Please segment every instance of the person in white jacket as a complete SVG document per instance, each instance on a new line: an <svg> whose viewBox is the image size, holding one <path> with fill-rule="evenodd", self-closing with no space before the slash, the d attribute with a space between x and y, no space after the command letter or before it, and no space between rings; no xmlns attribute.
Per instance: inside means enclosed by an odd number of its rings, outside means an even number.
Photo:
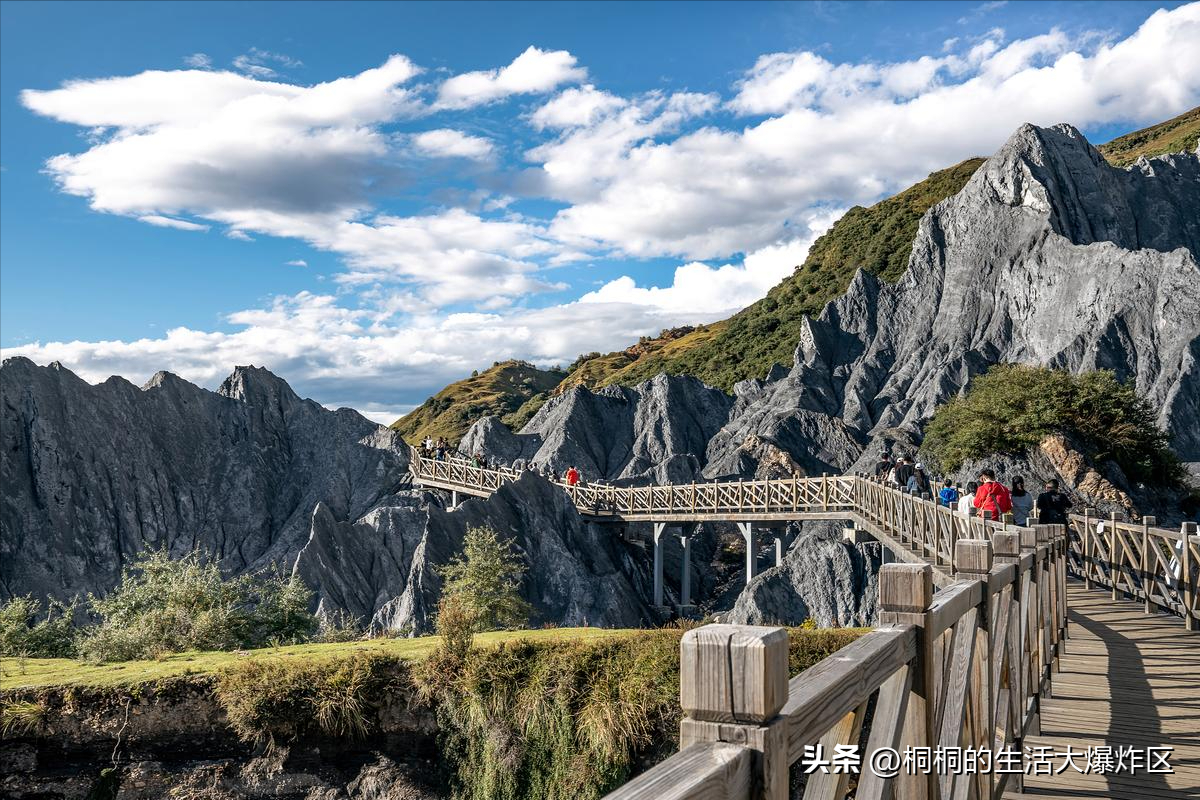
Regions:
<svg viewBox="0 0 1200 800"><path fill-rule="evenodd" d="M968 482L965 492L962 493L957 504L957 512L967 516L971 516L975 514L975 509L973 503L974 497L979 485L975 482Z"/></svg>

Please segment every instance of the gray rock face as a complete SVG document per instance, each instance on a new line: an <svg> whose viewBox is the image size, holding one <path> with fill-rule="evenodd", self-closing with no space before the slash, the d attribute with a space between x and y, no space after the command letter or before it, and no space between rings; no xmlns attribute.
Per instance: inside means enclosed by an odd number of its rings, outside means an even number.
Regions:
<svg viewBox="0 0 1200 800"><path fill-rule="evenodd" d="M1161 411L1158 420L1186 461L1200 455L1200 218L1200 158L1195 153L1163 156L1123 169L1113 168L1069 125L1044 129L1025 125L979 169L960 193L936 205L922 218L905 277L891 286L860 270L846 294L826 307L818 319L807 320L791 372L775 381L747 385L725 428L708 445L706 476L754 473L757 459L742 446L753 435L788 452L807 470L862 468L875 454L863 452L880 435L915 434L935 408L993 363L1014 362L1081 371L1106 367L1136 381L1137 390Z"/></svg>
<svg viewBox="0 0 1200 800"><path fill-rule="evenodd" d="M321 507L314 512L311 538L297 559L295 571L318 589L323 609L344 608L370 622L372 627L416 635L431 632L442 585L437 569L459 554L467 529L474 526L490 526L514 543L528 565L522 593L536 609L535 624L551 622L563 626L638 627L653 618L643 602L646 564L620 537L615 527L584 524L565 492L536 475L528 473L486 499L472 499L449 511L429 495L417 506L412 495L395 497L352 525L335 523Z"/></svg>
<svg viewBox="0 0 1200 800"><path fill-rule="evenodd" d="M146 547L164 547L178 556L200 546L220 557L231 571L239 572L275 563L289 565L308 538L313 508L321 503L336 519L357 519L407 480L408 450L399 436L348 409L331 411L295 395L285 383L262 368L238 367L217 392L206 391L166 372L157 374L141 389L118 377L92 386L58 364L40 368L25 358L11 358L0 367L0 412L2 419L0 469L4 489L0 507L0 597L29 593L63 598L85 592L103 592L115 584L125 563Z"/></svg>
<svg viewBox="0 0 1200 800"><path fill-rule="evenodd" d="M875 621L877 589L876 584L881 555L878 544L850 545L840 540L837 526L828 524L812 525L798 537L785 555L783 564L760 573L741 593L731 611L723 615L723 622L758 625L771 624L797 625L811 618L819 627L871 626Z"/></svg>
<svg viewBox="0 0 1200 800"><path fill-rule="evenodd" d="M491 459L510 465L520 456L562 474L571 464L580 469L585 480L603 479L626 482L688 483L699 475L708 441L726 421L732 401L727 395L692 378L660 375L633 388L608 386L594 392L579 386L547 401L519 434L513 434L495 419L480 420L467 432L464 448L480 449Z"/></svg>
<svg viewBox="0 0 1200 800"><path fill-rule="evenodd" d="M475 422L464 435L458 447L459 454L466 457L481 453L488 457L489 462L509 466L531 460L542 446L543 442L541 435L536 433L524 434L514 433L494 415L489 415Z"/></svg>

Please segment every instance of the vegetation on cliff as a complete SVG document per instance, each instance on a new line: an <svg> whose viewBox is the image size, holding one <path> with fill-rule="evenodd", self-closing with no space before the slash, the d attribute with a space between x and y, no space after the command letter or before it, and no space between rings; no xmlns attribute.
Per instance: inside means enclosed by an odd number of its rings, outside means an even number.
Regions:
<svg viewBox="0 0 1200 800"><path fill-rule="evenodd" d="M475 420L490 415L509 418L534 396L550 392L562 381L567 373L557 369L542 370L524 361L511 360L496 363L490 368L449 385L391 426L410 444L418 444L425 436L444 437L451 442L457 442ZM511 417L505 424L512 424Z"/></svg>
<svg viewBox="0 0 1200 800"><path fill-rule="evenodd" d="M1096 148L1115 166L1127 166L1143 155L1148 158L1167 153L1186 151L1195 152L1200 141L1200 106L1174 118L1155 125L1117 138Z"/></svg>
<svg viewBox="0 0 1200 800"><path fill-rule="evenodd" d="M1181 464L1170 448L1167 435L1157 427L1153 410L1136 392L1132 381L1120 382L1112 371L1102 370L1075 375L1062 370L1007 364L994 367L972 381L966 392L939 407L927 425L923 447L940 470L951 473L967 460L997 453L1017 454L1040 443L1049 434L1064 434L1081 443L1094 461L1113 460L1131 480L1162 485L1177 485L1183 475Z"/></svg>

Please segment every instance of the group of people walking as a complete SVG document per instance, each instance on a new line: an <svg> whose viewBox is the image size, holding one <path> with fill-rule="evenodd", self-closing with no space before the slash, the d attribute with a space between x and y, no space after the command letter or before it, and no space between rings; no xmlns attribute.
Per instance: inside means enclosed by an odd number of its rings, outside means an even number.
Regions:
<svg viewBox="0 0 1200 800"><path fill-rule="evenodd" d="M445 460L450 452L451 448L447 441L443 436L436 439L428 435L422 440L422 457L440 461Z"/></svg>
<svg viewBox="0 0 1200 800"><path fill-rule="evenodd" d="M1024 478L1020 476L1013 477L1011 489L996 479L995 473L989 469L980 470L977 481L970 481L964 486L946 477L935 493L929 476L923 464L905 456L900 456L893 461L887 453L875 465L876 480L909 493L934 499L941 505L968 516L978 515L986 512L991 519L999 519L1001 515L1011 513L1016 525L1041 524L1063 524L1067 522L1067 513L1071 506L1069 498L1062 492L1056 478L1047 481L1042 492L1035 498L1026 490Z"/></svg>

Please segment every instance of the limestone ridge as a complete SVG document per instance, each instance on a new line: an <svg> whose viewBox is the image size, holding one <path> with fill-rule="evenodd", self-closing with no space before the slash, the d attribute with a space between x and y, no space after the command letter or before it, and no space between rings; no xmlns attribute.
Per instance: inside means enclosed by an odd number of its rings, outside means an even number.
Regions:
<svg viewBox="0 0 1200 800"><path fill-rule="evenodd" d="M551 623L567 626L636 627L656 619L644 603L645 558L636 561L627 545L607 527L584 523L566 494L537 475L528 474L485 499L470 499L450 513L430 494L414 502L414 496L396 495L354 524L338 523L321 507L314 512L310 539L297 558L295 571L318 591L323 609L344 609L377 629L416 634L431 633L442 583L438 569L460 553L467 528L487 524L511 541L528 565L521 592L536 610L534 624Z"/></svg>
<svg viewBox="0 0 1200 800"><path fill-rule="evenodd" d="M507 464L531 460L561 473L574 464L588 480L603 479L625 482L685 483L698 478L703 465L703 455L708 442L728 419L732 399L693 378L661 375L631 388L612 385L593 392L579 385L547 401L517 435L492 416L474 423L459 447L467 455L482 451L491 458Z"/></svg>
<svg viewBox="0 0 1200 800"><path fill-rule="evenodd" d="M1200 460L1200 197L1200 154L1182 153L1139 159L1126 169L1113 167L1070 125L1039 128L1025 124L971 178L959 193L933 206L921 220L904 276L891 285L860 269L846 293L804 323L791 369L777 368L764 380L738 383L725 417L701 451L651 426L630 432L620 416L601 412L617 397L580 389L540 413L516 436L479 423L478 441L504 442L507 448L488 452L500 457L538 442L536 459L574 460L608 478L656 475L685 455L708 477L765 475L767 464L790 462L806 473L845 471L873 459L883 440L915 441L932 411L993 364L1007 362L1052 366L1076 372L1106 367L1135 385L1159 412L1158 420L1185 461ZM659 396L676 406L655 412L658 419L688 418L695 388ZM658 458L657 464L627 470L618 455L635 447ZM722 405L712 400L708 410L719 416ZM648 384L630 390L640 397Z"/></svg>
<svg viewBox="0 0 1200 800"><path fill-rule="evenodd" d="M10 358L0 368L0 475L4 486L0 509L0 595L26 594L60 597L109 590L131 558L146 547L164 547L177 556L199 547L219 556L230 571L241 572L277 563L288 567L309 537L312 512L319 503L338 519L358 519L406 480L409 452L399 436L347 409L331 411L300 397L267 370L239 366L215 393L162 371L140 389L117 376L92 386L56 363L42 368L25 358Z"/></svg>

